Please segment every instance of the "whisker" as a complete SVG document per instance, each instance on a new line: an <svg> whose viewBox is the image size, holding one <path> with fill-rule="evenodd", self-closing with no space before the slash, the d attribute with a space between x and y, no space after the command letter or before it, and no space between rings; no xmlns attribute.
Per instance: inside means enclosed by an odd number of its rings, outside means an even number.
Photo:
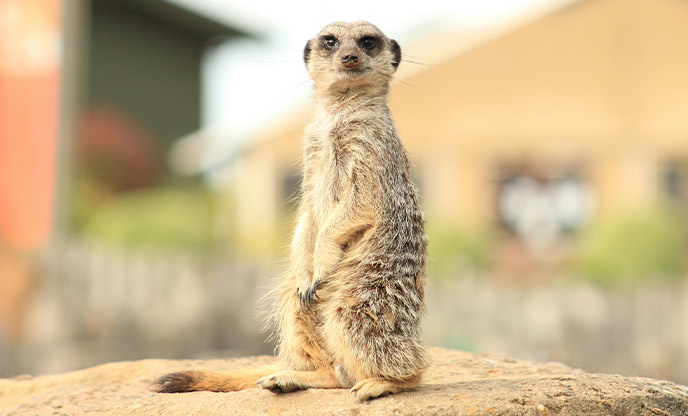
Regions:
<svg viewBox="0 0 688 416"><path fill-rule="evenodd" d="M417 87L415 85L400 78L394 77L393 78L395 81L412 88L413 88Z"/></svg>
<svg viewBox="0 0 688 416"><path fill-rule="evenodd" d="M406 62L423 66L427 66L428 67L432 66L432 65L421 62L411 60L403 59L401 60L404 62Z"/></svg>
<svg viewBox="0 0 688 416"><path fill-rule="evenodd" d="M295 92L297 90L310 81L309 79L305 79L305 80L299 83L293 88L284 94L282 98L285 98L289 96Z"/></svg>

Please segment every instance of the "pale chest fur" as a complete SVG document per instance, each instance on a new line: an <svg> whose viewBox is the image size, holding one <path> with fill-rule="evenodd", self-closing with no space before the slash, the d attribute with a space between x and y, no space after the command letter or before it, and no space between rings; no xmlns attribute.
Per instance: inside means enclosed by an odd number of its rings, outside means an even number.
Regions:
<svg viewBox="0 0 688 416"><path fill-rule="evenodd" d="M343 163L341 151L333 140L334 123L324 118L318 118L307 128L304 152L303 203L305 208L311 211L312 216L318 225L323 223L343 197L348 184L351 180L349 169Z"/></svg>

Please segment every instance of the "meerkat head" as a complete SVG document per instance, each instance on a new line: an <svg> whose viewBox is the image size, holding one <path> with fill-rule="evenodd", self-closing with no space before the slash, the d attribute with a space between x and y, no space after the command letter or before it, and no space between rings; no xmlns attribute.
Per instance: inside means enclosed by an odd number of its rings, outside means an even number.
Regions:
<svg viewBox="0 0 688 416"><path fill-rule="evenodd" d="M349 89L357 87L372 86L386 87L401 60L401 50L397 42L385 36L383 32L372 24L364 21L359 21L352 23L336 22L327 26L314 38L308 41L304 50L304 59L308 73L315 82L316 89L325 89L338 88Z"/></svg>

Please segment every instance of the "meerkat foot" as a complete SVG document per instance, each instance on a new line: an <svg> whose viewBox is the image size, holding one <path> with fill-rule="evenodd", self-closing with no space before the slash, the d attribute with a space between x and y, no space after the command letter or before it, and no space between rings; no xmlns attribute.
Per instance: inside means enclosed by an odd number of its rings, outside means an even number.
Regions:
<svg viewBox="0 0 688 416"><path fill-rule="evenodd" d="M305 285L297 287L297 296L300 302L303 309L309 308L313 301L317 299L316 291L318 290L322 282L318 279L310 285Z"/></svg>
<svg viewBox="0 0 688 416"><path fill-rule="evenodd" d="M306 389L310 386L305 385L293 375L293 372L289 371L284 371L261 378L257 383L259 385L264 389L268 390L274 393L286 393Z"/></svg>
<svg viewBox="0 0 688 416"><path fill-rule="evenodd" d="M341 385L333 373L321 371L281 371L262 378L256 383L264 389L268 390L274 393L286 393L298 390L304 390L310 388L339 388Z"/></svg>
<svg viewBox="0 0 688 416"><path fill-rule="evenodd" d="M359 401L364 401L373 399L410 389L409 387L386 380L377 378L368 378L370 379L365 379L357 383L350 391Z"/></svg>

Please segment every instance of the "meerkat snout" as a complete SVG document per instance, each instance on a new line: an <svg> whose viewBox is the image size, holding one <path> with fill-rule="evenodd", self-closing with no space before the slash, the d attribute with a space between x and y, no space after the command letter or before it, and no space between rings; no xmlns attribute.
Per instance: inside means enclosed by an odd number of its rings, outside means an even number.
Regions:
<svg viewBox="0 0 688 416"><path fill-rule="evenodd" d="M341 60L342 66L346 69L355 69L358 65L359 59L357 55L355 54L346 54L342 56Z"/></svg>

